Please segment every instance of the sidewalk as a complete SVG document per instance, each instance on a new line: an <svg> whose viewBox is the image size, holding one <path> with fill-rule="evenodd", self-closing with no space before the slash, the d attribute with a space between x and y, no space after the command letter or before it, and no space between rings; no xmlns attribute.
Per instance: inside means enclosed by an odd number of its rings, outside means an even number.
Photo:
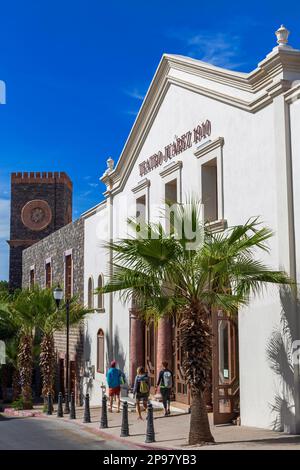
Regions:
<svg viewBox="0 0 300 470"><path fill-rule="evenodd" d="M300 436L294 436L276 432L254 428L230 425L216 426L211 425L212 432L217 445L211 445L199 447L191 446L187 446L187 440L189 428L190 415L175 413L169 417L165 418L160 410L154 413L154 425L156 437L156 442L151 444L145 444L146 423L145 414L143 421L137 420L136 413L129 413L129 425L130 437L126 438L120 438L122 413L108 413L108 429L100 429L99 427L101 412L101 408L91 408L91 423L87 424L83 424L83 408L76 408L76 420L70 420L68 416L61 418L57 418L55 414L48 416L38 412L42 410L35 410L35 416L42 416L51 419L55 419L64 420L70 423L79 425L85 430L100 436L108 440L112 439L123 443L127 443L135 447L147 449L154 449L158 448L168 450L174 449L189 450L199 449L200 450L245 450L256 449L265 450L269 449L274 450L286 449L291 450L300 450Z"/></svg>

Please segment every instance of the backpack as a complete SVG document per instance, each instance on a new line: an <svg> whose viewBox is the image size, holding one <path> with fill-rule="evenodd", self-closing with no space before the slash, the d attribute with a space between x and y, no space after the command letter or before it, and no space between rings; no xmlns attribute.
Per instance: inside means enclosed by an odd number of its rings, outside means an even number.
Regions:
<svg viewBox="0 0 300 470"><path fill-rule="evenodd" d="M172 382L172 375L170 371L164 371L163 376L164 387L169 389L172 388L173 383Z"/></svg>
<svg viewBox="0 0 300 470"><path fill-rule="evenodd" d="M144 378L142 380L141 378L140 385L140 393L144 394L148 394L149 392L149 388L148 384Z"/></svg>

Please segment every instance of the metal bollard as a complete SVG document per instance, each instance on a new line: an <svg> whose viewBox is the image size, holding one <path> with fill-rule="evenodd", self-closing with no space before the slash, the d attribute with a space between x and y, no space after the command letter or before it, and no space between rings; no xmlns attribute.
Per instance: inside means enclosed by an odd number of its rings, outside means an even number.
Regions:
<svg viewBox="0 0 300 470"><path fill-rule="evenodd" d="M102 408L101 413L100 428L105 429L103 428L108 428L107 410L107 399L105 395L104 395L102 399Z"/></svg>
<svg viewBox="0 0 300 470"><path fill-rule="evenodd" d="M74 393L72 391L71 396L71 400L70 415L70 419L76 419L75 401Z"/></svg>
<svg viewBox="0 0 300 470"><path fill-rule="evenodd" d="M66 392L65 395L65 401L64 410L64 414L68 414L70 413L69 400L68 392Z"/></svg>
<svg viewBox="0 0 300 470"><path fill-rule="evenodd" d="M148 401L147 410L147 424L146 437L145 441L146 443L150 443L155 442L154 419L153 421L153 407L151 403L149 402Z"/></svg>
<svg viewBox="0 0 300 470"><path fill-rule="evenodd" d="M63 393L59 392L58 397L58 401L57 416L58 418L63 417L63 405L62 407L63 399L62 394Z"/></svg>
<svg viewBox="0 0 300 470"><path fill-rule="evenodd" d="M90 410L90 401L89 394L87 393L84 400L84 414L83 423L91 423Z"/></svg>
<svg viewBox="0 0 300 470"><path fill-rule="evenodd" d="M49 391L47 398L47 415L52 415L52 399L51 394Z"/></svg>
<svg viewBox="0 0 300 470"><path fill-rule="evenodd" d="M126 400L123 404L122 417L122 423L120 437L128 437L129 435L129 431L128 412L128 404Z"/></svg>

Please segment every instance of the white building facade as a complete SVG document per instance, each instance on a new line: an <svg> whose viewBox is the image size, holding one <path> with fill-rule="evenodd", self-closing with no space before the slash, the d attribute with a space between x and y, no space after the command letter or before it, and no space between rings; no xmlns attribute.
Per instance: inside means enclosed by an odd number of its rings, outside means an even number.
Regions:
<svg viewBox="0 0 300 470"><path fill-rule="evenodd" d="M288 31L282 27L277 31L278 46L249 74L230 71L190 58L173 55L163 56L120 157L114 168L111 158L102 180L106 184L105 201L81 216L85 219L85 302L95 307L95 314L90 314L86 322L85 358L89 371L85 380L91 395L91 404L98 404L101 399L101 384L105 382L105 372L110 360L114 357L131 382L137 366L145 364L154 386L162 358L170 361L176 375L175 400L189 404L189 392L181 373L179 352L174 351L176 321L162 320L158 326L143 324L136 316L134 310L117 295L107 294L100 298L90 293L104 282L111 273L111 254L104 245L108 240L121 238L127 234L126 218L142 212L145 219L152 222L161 218L161 206L166 199L184 203L187 195L194 194L204 205L204 218L210 221L213 230L222 230L228 226L244 223L254 215L275 231L270 243L270 254L263 254L262 261L276 269L284 269L298 281L300 274L300 167L300 52L287 45ZM213 386L208 398L208 404L213 410L216 423L227 422L240 412L242 425L285 430L292 433L300 432L299 367L292 359L293 346L300 337L299 305L290 294L273 287L239 312L238 324L217 317L216 330L218 337Z"/></svg>

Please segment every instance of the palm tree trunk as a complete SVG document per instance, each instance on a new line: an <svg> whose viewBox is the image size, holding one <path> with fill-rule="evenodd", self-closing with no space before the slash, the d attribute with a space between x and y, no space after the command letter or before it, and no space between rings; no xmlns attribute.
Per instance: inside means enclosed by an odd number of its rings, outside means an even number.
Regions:
<svg viewBox="0 0 300 470"><path fill-rule="evenodd" d="M8 379L8 368L7 364L4 364L2 367L1 375L2 383L2 397L4 402L6 402L8 397L7 395Z"/></svg>
<svg viewBox="0 0 300 470"><path fill-rule="evenodd" d="M20 340L18 358L18 366L20 377L20 382L24 409L32 409L32 383L33 361L33 342L31 334L24 334Z"/></svg>
<svg viewBox="0 0 300 470"><path fill-rule="evenodd" d="M181 312L181 317L179 325L179 346L184 352L183 367L186 379L191 388L192 399L190 428L189 439L189 444L195 445L196 444L201 445L214 442L210 429L204 393L210 381L211 361L211 333L206 310L199 303L195 303Z"/></svg>
<svg viewBox="0 0 300 470"><path fill-rule="evenodd" d="M18 369L15 366L13 370L12 381L12 385L13 401L17 400L19 397L21 393L20 382L20 378Z"/></svg>
<svg viewBox="0 0 300 470"><path fill-rule="evenodd" d="M203 445L210 442L213 443L214 439L211 433L206 405L202 392L198 390L192 389L191 419L190 421L189 444L192 445Z"/></svg>
<svg viewBox="0 0 300 470"><path fill-rule="evenodd" d="M42 379L42 394L45 402L49 393L53 396L54 394L54 387L55 365L55 350L53 334L51 333L49 334L45 333L41 343L40 364Z"/></svg>

